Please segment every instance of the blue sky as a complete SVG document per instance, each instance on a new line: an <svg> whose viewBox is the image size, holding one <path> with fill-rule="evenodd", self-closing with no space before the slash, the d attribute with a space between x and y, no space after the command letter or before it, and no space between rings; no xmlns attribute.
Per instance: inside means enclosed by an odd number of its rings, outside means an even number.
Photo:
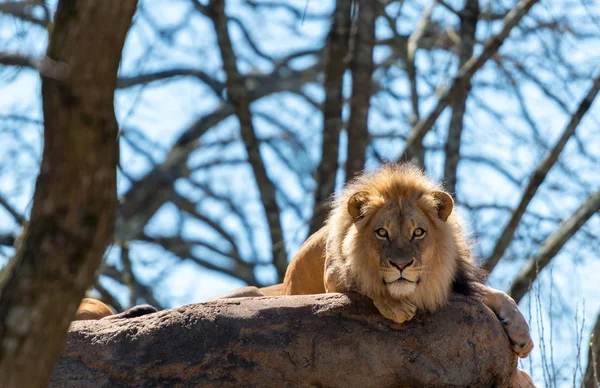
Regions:
<svg viewBox="0 0 600 388"><path fill-rule="evenodd" d="M499 205L514 208L526 179L549 147L556 141L569 116L534 84L520 78L519 88L537 132L528 125L510 88L499 89L492 86L500 77L497 67L491 62L476 75L473 96L468 103L462 152L467 156L459 165L458 203ZM519 306L529 317L537 347L532 357L534 379L543 386L545 372L540 351L553 360L560 375L570 377L577 363L577 333L582 320L587 335L600 309L595 273L599 274L598 243L579 232L535 282L540 306L526 297ZM316 82L303 87L308 99L292 93L276 93L251 105L260 138L274 138L274 144L261 147L261 154L268 163L269 176L296 207L285 205L280 197L287 249L290 259L305 238L312 205L310 174L319 161L321 117L312 103L323 100L323 91ZM117 91L114 108L127 140L121 142L121 162L130 177L140 178L156 163L162 162L176 139L193 121L211 112L223 102L207 86L190 76ZM220 81L225 81L211 23L204 17L192 14L190 1L141 1L143 6L127 39L120 74L126 76L174 67L199 68ZM585 12L599 16L598 7L586 2L565 3L547 0L534 8L532 15L549 21L563 16L587 33L559 40L550 32L528 35L516 30L499 53L521 59L532 73L551 86L551 91L564 101L572 112L590 84L579 79L566 83L571 68L591 76L600 70L597 53L589 48L599 44L600 30ZM41 152L40 84L38 76L31 70L0 69L0 194L22 213L27 213ZM242 208L252 227L253 235L248 235L226 206L211 199L187 181L177 181L176 189L236 236L241 254L266 264L270 257L269 239L248 165L236 164L194 172L193 179L207 185ZM181 260L149 243L133 243L131 251L135 271L141 280L155 282L156 298L167 306L199 302L244 284L239 281ZM289 53L322 46L328 27L325 19L314 21L312 15L330 13L332 1L309 1L305 21L301 24L282 8L252 11L239 0L227 2L229 16L241 19L263 51L279 58ZM581 156L577 144L572 140L529 208L532 213L547 214L566 219L600 183L599 167ZM556 223L526 215L516 241L490 279L491 286L506 290L527 256L535 254L541 241L556 229ZM230 117L201 137L203 147L189 158L190 166L212 161L244 159L246 154L239 140L237 121ZM37 56L43 53L47 39L42 29L0 16L0 50ZM398 101L385 93L373 95L369 123L371 134L407 133L408 100ZM188 218L182 219L172 205L165 205L153 218L145 231L151 235L171 235L183 220L183 236L194 237L218 244L219 236L207 226ZM491 209L474 213L458 208L479 240L474 252L485 258L509 216L508 212ZM424 94L445 80L444 71L455 63L448 53L417 53L417 65L421 72L435 74L418 85ZM252 53L239 28L233 22L230 31L242 74L257 74L273 72L272 64ZM596 102L577 131L585 147L600 158L600 138ZM400 95L406 95L409 87L399 66L375 73L375 79ZM403 148L401 137L377 140L374 146L378 152L393 160ZM411 32L422 9L419 2L406 2L400 31ZM282 130L260 115L274 117L287 125L305 149L292 148L279 138ZM449 116L446 111L424 142L431 147L442 146ZM437 179L442 177L443 151L431 150L426 160L429 173ZM257 277L267 285L276 279L271 264L257 266ZM14 231L16 224L0 206L0 233ZM438 6L433 19L456 26L457 18ZM476 158L483 156L497 163L518 181L520 185ZM502 25L498 22L484 24L477 32L482 41ZM121 302L127 303L127 290L104 278L107 288L117 291ZM314 64L314 58L307 55L292 62L297 70ZM598 235L600 224L597 214L585 227L586 232ZM555 58L546 54L547 50L566 56L566 65L555 65ZM432 96L422 100L421 110L427 113L436 99ZM109 261L120 267L117 247L108 252ZM125 192L131 183L122 175L119 180L119 193ZM377 48L376 59L382 62L389 54L389 49ZM382 38L391 32L381 21L376 32ZM303 12L305 0L293 0L287 3ZM378 167L370 151L367 168ZM210 145L226 140L234 140L224 148ZM281 159L286 157L294 162L295 173ZM135 149L128 140L140 146L152 160ZM571 385L567 379L558 380L556 386ZM522 21L525 27L533 25L532 17ZM161 37L154 30L156 25L165 32ZM501 114L501 120L490 113L490 108ZM587 351L580 352L583 368ZM196 247L198 255L212 255Z"/></svg>

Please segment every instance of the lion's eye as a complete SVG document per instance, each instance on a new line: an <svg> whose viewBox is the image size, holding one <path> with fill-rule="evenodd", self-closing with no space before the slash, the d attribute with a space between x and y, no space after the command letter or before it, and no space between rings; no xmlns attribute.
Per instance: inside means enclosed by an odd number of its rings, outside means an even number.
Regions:
<svg viewBox="0 0 600 388"><path fill-rule="evenodd" d="M421 228L416 228L413 233L413 237L414 239L418 239L423 238L426 232L425 230Z"/></svg>
<svg viewBox="0 0 600 388"><path fill-rule="evenodd" d="M375 233L378 238L382 239L386 239L389 237L388 234L387 230L383 228L378 228L380 229L375 230Z"/></svg>

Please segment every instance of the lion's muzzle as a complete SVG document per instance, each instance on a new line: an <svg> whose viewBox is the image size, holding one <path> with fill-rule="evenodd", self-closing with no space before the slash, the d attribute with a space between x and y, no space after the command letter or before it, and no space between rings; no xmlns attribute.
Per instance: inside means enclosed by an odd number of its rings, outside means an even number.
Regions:
<svg viewBox="0 0 600 388"><path fill-rule="evenodd" d="M412 257L408 259L401 258L403 259L388 259L389 264L397 269L402 273L402 271L411 266L414 265L416 260Z"/></svg>

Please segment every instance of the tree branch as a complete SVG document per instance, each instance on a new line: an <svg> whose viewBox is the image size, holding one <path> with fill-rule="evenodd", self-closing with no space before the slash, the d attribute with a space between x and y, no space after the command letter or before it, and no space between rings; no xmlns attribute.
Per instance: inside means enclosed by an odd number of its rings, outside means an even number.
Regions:
<svg viewBox="0 0 600 388"><path fill-rule="evenodd" d="M313 213L309 227L309 236L320 229L328 212L327 202L334 191L338 165L339 145L339 135L343 124L342 119L343 95L343 77L347 68L348 60L351 23L351 0L337 0L332 24L327 41L325 57L325 76L324 87L326 95L323 110L323 134L321 152L321 161L315 173L315 186Z"/></svg>
<svg viewBox="0 0 600 388"><path fill-rule="evenodd" d="M13 247L15 243L17 237L15 234L11 233L3 233L1 234L0 235L0 246L2 246Z"/></svg>
<svg viewBox="0 0 600 388"><path fill-rule="evenodd" d="M356 35L354 39L354 49L350 66L352 77L352 96L350 106L350 117L347 130L348 146L347 160L345 167L345 180L349 181L359 172L363 170L365 163L367 146L369 141L368 118L371 96L373 91L372 80L372 75L374 67L373 58L373 52L375 40L375 22L377 15L378 6L376 1L368 0L359 0L358 3Z"/></svg>
<svg viewBox="0 0 600 388"><path fill-rule="evenodd" d="M157 237L143 236L140 240L154 243L175 255L182 258L188 259L201 267L227 275L241 280L252 286L260 286L254 274L254 265L247 263L240 260L233 259L225 253L219 251L215 248L199 241L195 241L185 240L178 236L172 237ZM224 266L216 265L193 254L192 249L195 246L200 244L211 251L227 258L232 259Z"/></svg>
<svg viewBox="0 0 600 388"><path fill-rule="evenodd" d="M134 86L143 85L153 82L172 78L189 76L188 77L196 77L210 87L216 95L221 97L225 85L211 77L202 70L187 68L175 68L171 69L150 73L131 76L123 76L119 77L117 87L119 89L129 88Z"/></svg>
<svg viewBox="0 0 600 388"><path fill-rule="evenodd" d="M162 305L154 296L152 288L144 284L138 282L135 286L139 295L149 304L159 310L164 309ZM101 274L110 278L120 283L125 284L127 281L123 272L112 265L108 265L104 263L101 269ZM117 304L117 306L113 305L113 307L119 307ZM95 287L98 285L96 283Z"/></svg>
<svg viewBox="0 0 600 388"><path fill-rule="evenodd" d="M227 96L233 106L240 125L240 131L247 153L249 163L253 171L261 202L265 210L272 246L272 258L280 280L283 280L287 266L287 254L276 196L276 186L269 178L260 153L260 144L253 125L248 94L244 81L238 72L235 54L233 50L229 34L228 21L224 8L224 0L213 0L210 4L209 14L215 26L218 44L227 78Z"/></svg>
<svg viewBox="0 0 600 388"><path fill-rule="evenodd" d="M471 87L470 79L465 82L464 88L459 91L451 105L452 112L448 129L448 134L445 149L444 180L445 188L451 193L456 193L457 169L460 158L460 147L467 101ZM460 43L458 47L459 65L459 69L463 67L473 55L473 50L475 43L475 36L477 24L480 12L478 0L467 0L463 9L459 14L460 20L460 27L459 31Z"/></svg>
<svg viewBox="0 0 600 388"><path fill-rule="evenodd" d="M99 301L100 300L110 306L118 313L123 312L124 310L123 306L118 302L110 292L102 285L98 279L93 287L100 295Z"/></svg>
<svg viewBox="0 0 600 388"><path fill-rule="evenodd" d="M173 185L176 180L189 174L189 169L186 164L190 154L200 146L199 137L235 113L232 104L223 104L213 112L199 119L183 132L169 152L166 161L155 167L147 174L133 185L123 197L121 210L125 224L124 229L128 240L133 240L140 236L146 224L164 203L170 200L174 189ZM289 74L284 77L279 75L277 68L273 73L259 76L248 76L243 80L245 85L258 85L247 92L247 99L249 104L266 96L283 91L299 92L303 84L298 82L299 77L306 83L315 81L320 70L321 66L317 64L302 71L301 73L286 69ZM287 61L283 60L280 66L284 65Z"/></svg>
<svg viewBox="0 0 600 388"><path fill-rule="evenodd" d="M11 1L0 3L0 13L14 17L19 19L45 28L49 22L48 16L49 11L42 1L37 5L35 1L27 0L24 1ZM32 9L37 6L38 6L44 9L44 19L39 19L33 16Z"/></svg>
<svg viewBox="0 0 600 388"><path fill-rule="evenodd" d="M558 230L545 240L537 256L529 259L521 269L510 287L508 294L518 303L527 292L538 275L550 261L560 250L564 245L585 223L590 217L600 210L600 189L597 192L590 196L580 208L565 222L561 226Z"/></svg>
<svg viewBox="0 0 600 388"><path fill-rule="evenodd" d="M0 206L4 207L6 210L14 219L18 224L22 225L26 222L25 217L20 214L12 205L10 205L6 199L0 195Z"/></svg>
<svg viewBox="0 0 600 388"><path fill-rule="evenodd" d="M136 86L149 84L153 82L166 80L171 78L184 77L195 77L202 81L211 88L216 95L221 97L225 85L216 80L201 70L188 68L174 68L170 69L132 76L122 76L118 78L117 89L124 89ZM8 66L21 67L39 71L42 67L42 58L31 57L18 54L6 53L0 53L0 65Z"/></svg>
<svg viewBox="0 0 600 388"><path fill-rule="evenodd" d="M425 39L426 34L431 32L430 26L432 26L431 15L435 7L438 3L437 0L433 0L422 13L419 21L415 29L409 36L405 45L405 53L401 53L401 57L403 57L410 89L411 114L409 117L409 123L413 126L420 121L421 117L420 113L417 72L417 68L415 60L417 50ZM424 152L419 152L419 154L415 155L420 165L424 165ZM402 45L400 47L402 51Z"/></svg>
<svg viewBox="0 0 600 388"><path fill-rule="evenodd" d="M0 53L0 65L7 66L11 66L28 68L36 70L40 69L39 68L39 62L40 62L39 58L31 57L18 54L8 53Z"/></svg>
<svg viewBox="0 0 600 388"><path fill-rule="evenodd" d="M594 80L593 84L587 94L580 103L576 112L572 115L570 120L558 141L554 147L536 168L531 176L525 189L520 202L516 209L512 213L511 218L498 239L492 253L483 266L486 271L491 272L497 264L512 240L520 221L528 206L550 170L557 161L568 140L572 137L576 129L584 116L590 108L600 89L600 73Z"/></svg>
<svg viewBox="0 0 600 388"><path fill-rule="evenodd" d="M413 129L407 140L403 158L409 160L418 155L422 146L422 142L425 136L435 123L442 112L466 85L477 71L483 66L492 55L496 53L508 36L510 32L528 12L539 0L521 0L506 16L503 20L504 24L502 30L497 34L488 39L484 45L481 55L476 58L472 58L460 69L451 86L442 93L437 104L427 118L418 122Z"/></svg>

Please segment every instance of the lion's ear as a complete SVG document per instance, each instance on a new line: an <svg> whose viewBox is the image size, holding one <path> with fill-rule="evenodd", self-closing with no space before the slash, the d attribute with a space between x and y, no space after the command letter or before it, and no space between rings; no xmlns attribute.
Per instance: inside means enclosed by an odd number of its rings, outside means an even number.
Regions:
<svg viewBox="0 0 600 388"><path fill-rule="evenodd" d="M368 201L368 196L366 192L358 192L353 194L350 198L348 202L348 211L352 218L354 222L358 221L360 219L364 216L363 210Z"/></svg>
<svg viewBox="0 0 600 388"><path fill-rule="evenodd" d="M450 194L443 191L435 191L430 194L437 200L437 209L439 218L443 221L446 221L452 212L454 206L454 202Z"/></svg>

